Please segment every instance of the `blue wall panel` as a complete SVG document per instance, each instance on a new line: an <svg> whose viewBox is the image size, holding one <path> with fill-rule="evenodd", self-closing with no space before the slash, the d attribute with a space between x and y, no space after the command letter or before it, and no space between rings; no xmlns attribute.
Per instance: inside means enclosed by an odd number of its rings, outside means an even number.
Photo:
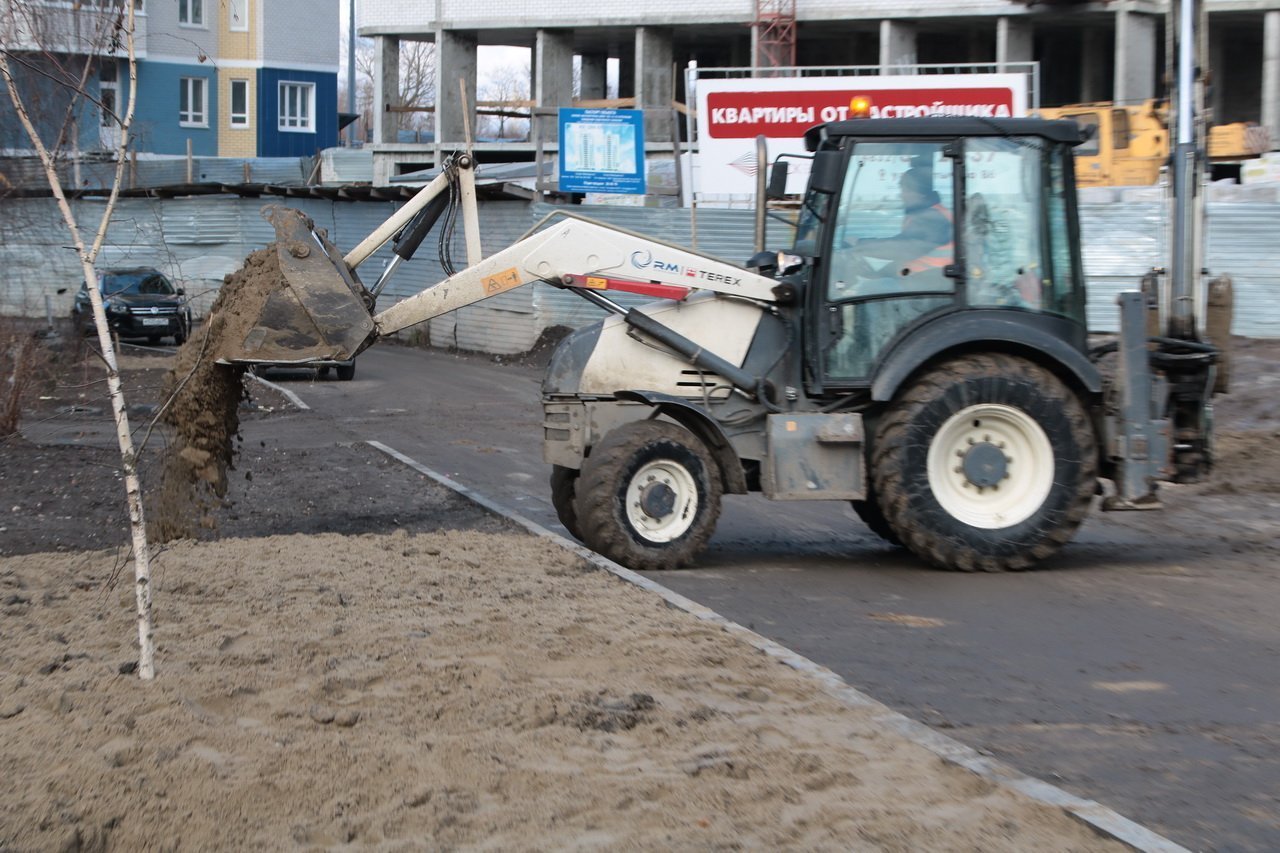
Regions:
<svg viewBox="0 0 1280 853"><path fill-rule="evenodd" d="M65 74L77 75L84 57L74 57L67 64L69 70L63 71L52 61L35 53L15 55L10 62L10 68L30 118L45 145L53 145L58 137L72 100L71 87L77 82L73 75L65 86L55 82ZM31 150L32 144L12 105L8 92L0 84L0 148ZM78 143L80 150L99 149L99 115L97 106L89 98L77 97L74 112ZM87 87L92 98L96 100L98 83L96 75L90 75ZM66 155L72 146L68 143L61 153Z"/></svg>
<svg viewBox="0 0 1280 853"><path fill-rule="evenodd" d="M138 98L133 135L139 151L167 154L186 154L186 139L192 139L194 155L216 156L218 111L216 73L214 69L206 65L191 65L141 61L138 64ZM206 91L208 101L206 108L208 128L185 127L179 126L180 81L182 77L202 77L207 80Z"/></svg>
<svg viewBox="0 0 1280 853"><path fill-rule="evenodd" d="M312 156L323 148L336 146L338 141L337 114L337 74L273 68L265 68L258 72L258 125L260 129L258 152L259 157ZM315 84L315 132L283 131L279 129L279 84L283 81Z"/></svg>

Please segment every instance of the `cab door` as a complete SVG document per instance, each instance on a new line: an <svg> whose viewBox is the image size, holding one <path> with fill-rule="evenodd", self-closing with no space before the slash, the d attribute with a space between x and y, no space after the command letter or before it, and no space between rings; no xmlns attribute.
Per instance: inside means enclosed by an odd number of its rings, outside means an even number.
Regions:
<svg viewBox="0 0 1280 853"><path fill-rule="evenodd" d="M924 316L955 306L960 268L955 210L958 176L954 167L955 141L943 139L926 141L876 141L856 143L849 153L842 188L833 203L826 230L827 246L815 265L811 298L811 359L816 361L818 383L825 391L867 386L881 355L898 336Z"/></svg>

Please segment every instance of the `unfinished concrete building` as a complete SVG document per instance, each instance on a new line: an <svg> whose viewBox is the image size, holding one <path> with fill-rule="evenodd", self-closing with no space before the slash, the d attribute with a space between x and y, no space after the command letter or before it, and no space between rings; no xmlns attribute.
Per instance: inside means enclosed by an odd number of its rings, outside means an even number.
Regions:
<svg viewBox="0 0 1280 853"><path fill-rule="evenodd" d="M377 40L375 180L428 166L464 139L464 120L475 126L477 46L506 45L531 48L531 95L539 107L570 106L574 95L574 56L580 57L580 99L604 98L607 60L618 60L618 97L634 97L637 107L660 108L686 100L684 67L760 67L793 50L797 66L877 66L886 74L906 65L1039 62L1042 106L1105 100L1131 103L1164 94L1164 3L1143 0L1015 2L1008 0L863 0L700 0L600 0L586 5L575 0L495 0L479 5L461 0L360 0L356 20L358 34ZM1280 140L1280 0L1207 0L1209 52L1213 75L1208 101L1215 123L1251 121L1268 127L1273 141ZM432 40L437 47L436 143L425 145L397 144L398 54L402 40ZM480 159L519 159L519 144L496 143L478 150ZM663 139L661 127L650 138Z"/></svg>

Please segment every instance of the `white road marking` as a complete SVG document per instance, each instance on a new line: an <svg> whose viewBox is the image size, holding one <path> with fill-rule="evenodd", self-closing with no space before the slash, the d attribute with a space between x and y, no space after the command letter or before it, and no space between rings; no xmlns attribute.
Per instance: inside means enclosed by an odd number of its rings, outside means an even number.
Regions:
<svg viewBox="0 0 1280 853"><path fill-rule="evenodd" d="M250 372L245 374L254 380L278 392L284 396L296 407L301 410L310 410L311 407L304 402L295 392L270 381L266 380L254 373Z"/></svg>

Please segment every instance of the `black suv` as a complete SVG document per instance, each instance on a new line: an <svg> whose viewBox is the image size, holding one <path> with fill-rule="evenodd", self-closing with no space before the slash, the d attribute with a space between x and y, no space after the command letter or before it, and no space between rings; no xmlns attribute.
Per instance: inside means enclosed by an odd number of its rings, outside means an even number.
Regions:
<svg viewBox="0 0 1280 853"><path fill-rule="evenodd" d="M158 343L162 337L172 336L177 345L183 344L189 335L192 325L192 315L182 288L177 288L160 272L152 268L102 270L97 277L110 329L121 338L146 338L152 343ZM92 310L87 288L83 282L73 304L72 319L78 327L87 328L92 325Z"/></svg>

